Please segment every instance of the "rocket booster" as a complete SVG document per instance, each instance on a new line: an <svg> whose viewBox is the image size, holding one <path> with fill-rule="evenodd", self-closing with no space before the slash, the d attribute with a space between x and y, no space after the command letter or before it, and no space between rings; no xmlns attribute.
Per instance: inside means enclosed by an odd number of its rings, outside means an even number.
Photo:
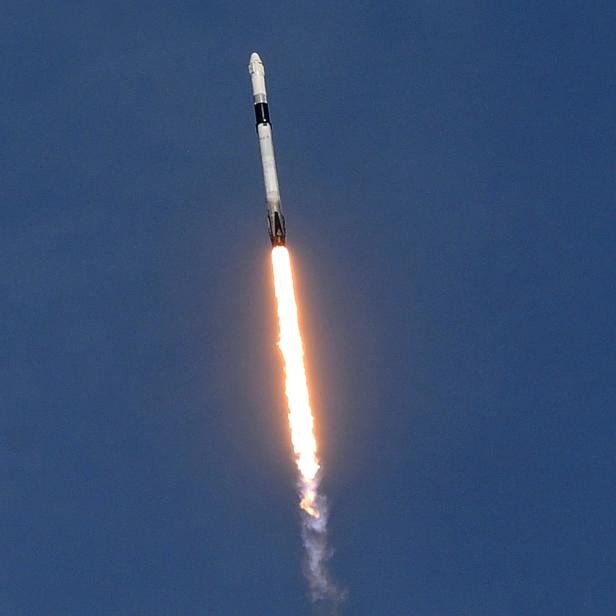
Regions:
<svg viewBox="0 0 616 616"><path fill-rule="evenodd" d="M265 190L267 215L270 239L273 246L284 245L286 240L286 230L282 209L276 167L265 83L265 69L258 53L252 53L249 62L249 71L251 78L257 132L259 143Z"/></svg>

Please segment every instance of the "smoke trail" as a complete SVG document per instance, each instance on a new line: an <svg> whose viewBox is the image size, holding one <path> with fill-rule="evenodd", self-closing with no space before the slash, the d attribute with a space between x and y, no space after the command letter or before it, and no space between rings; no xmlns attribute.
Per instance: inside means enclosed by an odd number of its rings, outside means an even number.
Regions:
<svg viewBox="0 0 616 616"><path fill-rule="evenodd" d="M325 497L319 493L320 467L314 430L314 423L310 402L304 363L304 356L290 261L288 250L283 246L276 246L272 252L275 292L277 302L280 333L279 347L283 356L285 368L285 390L288 402L291 439L299 475L298 483L302 523L302 537L306 553L305 571L309 584L312 601L327 600L337 604L344 596L331 580L326 564L332 553L327 542L327 518L328 512Z"/></svg>

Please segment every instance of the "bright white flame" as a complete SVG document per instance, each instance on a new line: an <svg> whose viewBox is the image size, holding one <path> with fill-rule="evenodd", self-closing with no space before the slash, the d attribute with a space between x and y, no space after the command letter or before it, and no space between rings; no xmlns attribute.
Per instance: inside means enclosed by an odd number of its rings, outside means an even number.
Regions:
<svg viewBox="0 0 616 616"><path fill-rule="evenodd" d="M304 360L303 346L300 332L289 252L284 246L276 246L272 252L275 291L277 302L280 333L279 344L285 364L285 388L288 404L292 445L299 474L300 506L304 512L302 534L307 554L306 570L313 599L328 599L337 603L345 597L330 580L324 564L331 554L326 538L327 509L325 499L319 492L319 464L312 412L310 402Z"/></svg>
<svg viewBox="0 0 616 616"><path fill-rule="evenodd" d="M280 332L279 345L285 363L285 389L288 402L291 439L302 486L300 507L312 517L319 518L320 514L317 506L318 474L320 467L317 455L317 445L314 433L314 423L310 403L304 361L303 345L300 332L289 253L285 247L279 246L273 249L272 254L274 273L275 292L277 300Z"/></svg>

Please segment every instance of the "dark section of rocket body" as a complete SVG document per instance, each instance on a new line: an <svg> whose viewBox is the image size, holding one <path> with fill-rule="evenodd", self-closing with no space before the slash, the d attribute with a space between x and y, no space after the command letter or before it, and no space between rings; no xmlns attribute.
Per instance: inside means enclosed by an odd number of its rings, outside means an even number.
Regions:
<svg viewBox="0 0 616 616"><path fill-rule="evenodd" d="M273 246L284 245L286 240L286 229L281 204L274 152L271 128L265 83L265 72L263 64L258 54L254 53L250 56L249 71L251 78L257 132L261 157L265 189L269 236Z"/></svg>

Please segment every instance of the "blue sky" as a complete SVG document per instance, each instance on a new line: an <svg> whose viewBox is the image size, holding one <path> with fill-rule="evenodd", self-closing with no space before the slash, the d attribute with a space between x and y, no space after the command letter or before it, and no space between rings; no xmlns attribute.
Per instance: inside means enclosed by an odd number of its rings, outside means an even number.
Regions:
<svg viewBox="0 0 616 616"><path fill-rule="evenodd" d="M314 614L324 606L310 606L301 572L302 550L279 362L264 204L247 66L250 51L259 51L268 69L269 99L290 248L295 262L310 380L331 508L332 571L350 593L342 614L362 616L612 614L616 611L614 517L614 261L616 12L610 2L442 2L367 3L9 2L1 9L2 251L3 296L0 449L2 472L0 613L15 615Z"/></svg>

